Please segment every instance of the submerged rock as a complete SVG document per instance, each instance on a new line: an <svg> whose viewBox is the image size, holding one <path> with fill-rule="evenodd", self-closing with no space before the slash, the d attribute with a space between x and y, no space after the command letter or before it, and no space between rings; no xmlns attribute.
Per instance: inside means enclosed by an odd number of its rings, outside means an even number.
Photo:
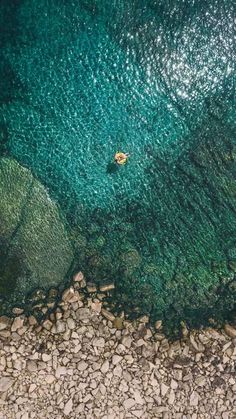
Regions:
<svg viewBox="0 0 236 419"><path fill-rule="evenodd" d="M37 179L35 179L29 170L21 166L14 160L6 158L0 158L0 187L1 191L0 214L1 223L0 230L0 292L9 302L13 297L17 300L18 296L27 295L32 289L40 287L46 289L57 286L64 280L73 259L73 250L69 240L65 222L62 218L56 205L49 197L47 192ZM45 294L41 289L41 295L34 295L39 299L44 298Z"/></svg>

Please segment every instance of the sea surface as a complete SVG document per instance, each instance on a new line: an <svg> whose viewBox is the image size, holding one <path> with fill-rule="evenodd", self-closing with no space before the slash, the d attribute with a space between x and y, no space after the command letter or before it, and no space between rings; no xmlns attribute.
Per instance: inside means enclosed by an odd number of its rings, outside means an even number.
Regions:
<svg viewBox="0 0 236 419"><path fill-rule="evenodd" d="M210 317L217 322L234 317L236 298L236 171L235 44L235 30L236 2L229 0L199 1L191 0L128 0L0 0L0 162L0 260L0 291L3 311L17 303L25 304L26 296L38 287L45 290L65 284L77 270L83 270L88 280L100 283L115 281L116 289L111 299L117 311L124 309L132 316L149 313L152 319L164 319L168 330L176 331L182 319L192 326L205 325ZM119 168L112 162L116 150L130 153L128 164Z"/></svg>

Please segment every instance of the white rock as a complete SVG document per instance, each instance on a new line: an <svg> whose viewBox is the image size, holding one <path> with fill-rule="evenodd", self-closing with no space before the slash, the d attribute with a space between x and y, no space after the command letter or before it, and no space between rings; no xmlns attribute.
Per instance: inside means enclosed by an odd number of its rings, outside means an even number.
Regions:
<svg viewBox="0 0 236 419"><path fill-rule="evenodd" d="M102 303L99 301L93 301L91 304L91 309L95 312L97 313L95 314L99 314L101 313Z"/></svg>
<svg viewBox="0 0 236 419"><path fill-rule="evenodd" d="M193 391L190 396L190 406L196 406L198 405L199 397L197 392L195 391Z"/></svg>
<svg viewBox="0 0 236 419"><path fill-rule="evenodd" d="M130 398L126 399L123 404L123 405L125 409L125 410L129 410L130 409L134 406L135 406L136 402L134 399Z"/></svg>
<svg viewBox="0 0 236 419"><path fill-rule="evenodd" d="M31 360L27 361L27 367L28 371L33 372L37 371L38 367L37 369L37 365L36 362L35 362Z"/></svg>
<svg viewBox="0 0 236 419"><path fill-rule="evenodd" d="M114 368L113 373L114 375L120 377L122 376L122 369L120 365L119 364Z"/></svg>
<svg viewBox="0 0 236 419"><path fill-rule="evenodd" d="M112 360L113 365L117 365L118 363L122 361L123 358L121 356L117 355L113 355Z"/></svg>
<svg viewBox="0 0 236 419"><path fill-rule="evenodd" d="M177 389L178 386L178 382L173 379L171 379L171 384L170 385L172 389Z"/></svg>
<svg viewBox="0 0 236 419"><path fill-rule="evenodd" d="M84 361L81 361L77 363L77 369L80 371L84 371L88 368L88 364Z"/></svg>
<svg viewBox="0 0 236 419"><path fill-rule="evenodd" d="M203 387L206 383L206 378L203 376L200 375L196 377L195 382L197 385L198 386Z"/></svg>
<svg viewBox="0 0 236 419"><path fill-rule="evenodd" d="M169 389L169 387L163 383L161 383L161 395L164 396L165 396Z"/></svg>
<svg viewBox="0 0 236 419"><path fill-rule="evenodd" d="M55 333L64 333L66 329L66 326L64 322L60 320L58 320L55 325L56 331Z"/></svg>
<svg viewBox="0 0 236 419"><path fill-rule="evenodd" d="M45 380L47 384L52 384L55 380L55 379L54 375L50 374L48 374L47 376L46 374ZM64 374L59 374L62 375Z"/></svg>
<svg viewBox="0 0 236 419"><path fill-rule="evenodd" d="M173 390L171 390L168 398L168 404L173 405L173 404L175 400L175 394Z"/></svg>
<svg viewBox="0 0 236 419"><path fill-rule="evenodd" d="M76 312L76 316L78 320L85 320L90 318L90 312L89 308L79 308Z"/></svg>
<svg viewBox="0 0 236 419"><path fill-rule="evenodd" d="M137 390L135 390L133 394L135 399L136 403L142 405L144 404L144 400L141 395L139 391Z"/></svg>
<svg viewBox="0 0 236 419"><path fill-rule="evenodd" d="M74 320L72 318L68 318L67 321L67 325L70 330L71 330L75 329L76 325Z"/></svg>
<svg viewBox="0 0 236 419"><path fill-rule="evenodd" d="M5 392L12 386L14 381L13 380L12 378L8 377L3 377L1 378L0 379L0 392Z"/></svg>
<svg viewBox="0 0 236 419"><path fill-rule="evenodd" d="M126 348L130 348L132 343L132 339L131 336L127 335L125 335L122 339L122 343Z"/></svg>
<svg viewBox="0 0 236 419"><path fill-rule="evenodd" d="M108 372L109 368L109 361L107 360L102 364L101 368L101 372L104 374L106 374Z"/></svg>
<svg viewBox="0 0 236 419"><path fill-rule="evenodd" d="M94 338L93 342L93 346L99 347L102 348L105 346L105 339L101 337L97 338Z"/></svg>
<svg viewBox="0 0 236 419"><path fill-rule="evenodd" d="M37 388L36 384L31 384L28 391L30 393L35 392L33 391Z"/></svg>
<svg viewBox="0 0 236 419"><path fill-rule="evenodd" d="M43 322L43 326L46 330L50 331L53 325L53 323L48 319L47 319Z"/></svg>
<svg viewBox="0 0 236 419"><path fill-rule="evenodd" d="M144 414L143 410L132 410L132 413L135 417L140 418L144 416Z"/></svg>
<svg viewBox="0 0 236 419"><path fill-rule="evenodd" d="M73 408L73 403L72 398L70 398L65 405L64 410L64 414L67 416L70 414Z"/></svg>
<svg viewBox="0 0 236 419"><path fill-rule="evenodd" d="M42 354L42 358L43 362L47 362L52 360L52 356L49 354L44 354L46 353Z"/></svg>
<svg viewBox="0 0 236 419"><path fill-rule="evenodd" d="M57 378L60 378L61 375L66 375L67 371L67 369L65 367L61 366L60 366L56 368L56 370L55 374Z"/></svg>

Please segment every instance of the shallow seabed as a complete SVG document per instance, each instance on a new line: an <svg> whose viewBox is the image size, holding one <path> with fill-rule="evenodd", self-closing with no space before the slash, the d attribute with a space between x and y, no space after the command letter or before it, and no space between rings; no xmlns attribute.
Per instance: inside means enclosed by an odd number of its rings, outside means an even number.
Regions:
<svg viewBox="0 0 236 419"><path fill-rule="evenodd" d="M17 189L12 202L19 202L19 214L12 210L13 218L10 230L5 227L8 202L14 180L9 184L2 169L1 184L5 204L1 206L1 258L4 262L1 269L2 295L9 302L21 301L25 294L38 286L47 289L65 282L75 270L82 269L88 279L99 283L115 280L116 289L113 299L121 310L124 306L130 314L148 312L155 318L164 318L168 329L175 329L183 318L193 325L203 324L210 316L220 320L232 316L236 298L236 282L234 278L236 267L236 210L235 87L235 60L233 19L236 2L230 1L123 1L24 0L11 2L2 0L0 7L0 101L1 153L10 166L19 163L19 171L28 169L27 175L47 189L38 197L48 204L38 209L37 204L30 206L31 218L29 223L29 196L19 195ZM131 153L129 163L118 170L110 163L117 149ZM43 222L37 224L36 219L45 220L45 208L52 205L55 223L53 230L48 222L46 236L40 234ZM37 260L45 260L52 243L59 243L58 237L63 237L62 250L50 253L50 268ZM66 254L65 264L53 280L52 273ZM8 280L14 275L13 286L8 287ZM40 237L31 247L35 235ZM11 271L13 259L17 266Z"/></svg>

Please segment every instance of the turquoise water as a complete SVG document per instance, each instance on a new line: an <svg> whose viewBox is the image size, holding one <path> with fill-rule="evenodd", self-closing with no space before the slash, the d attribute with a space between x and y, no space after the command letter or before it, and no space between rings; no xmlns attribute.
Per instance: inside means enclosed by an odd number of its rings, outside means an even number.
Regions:
<svg viewBox="0 0 236 419"><path fill-rule="evenodd" d="M149 312L153 318L164 318L173 329L183 318L192 324L204 323L210 317L221 319L232 315L235 305L234 265L236 261L235 150L235 59L233 19L235 8L234 1L128 1L25 0L10 2L2 0L1 5L0 63L1 153L16 160L39 180L58 207L74 250L73 262L65 275L57 277L60 283L68 279L73 270L82 269L90 279L100 282L115 280L117 290L112 300L131 314ZM117 170L110 164L117 149L131 153L129 163ZM27 272L27 287L34 288L41 274L31 267ZM15 291L16 297L24 281L24 269ZM18 258L25 267L22 252Z"/></svg>

